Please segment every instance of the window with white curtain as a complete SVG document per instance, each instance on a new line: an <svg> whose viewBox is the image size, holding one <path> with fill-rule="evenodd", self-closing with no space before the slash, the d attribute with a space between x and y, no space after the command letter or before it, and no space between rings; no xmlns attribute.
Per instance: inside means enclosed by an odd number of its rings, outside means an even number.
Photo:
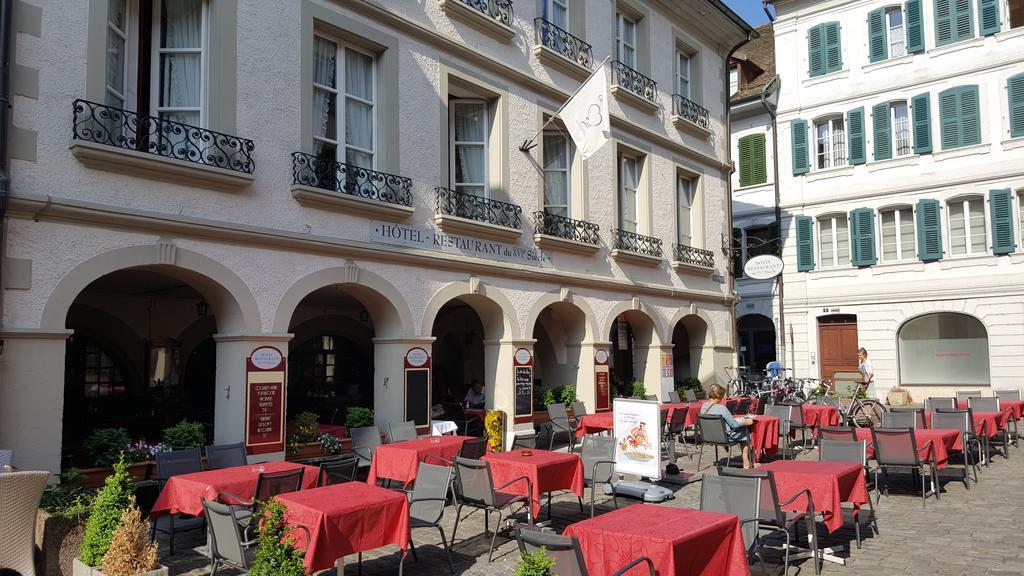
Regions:
<svg viewBox="0 0 1024 576"><path fill-rule="evenodd" d="M556 26L564 30L569 31L569 0L543 0L543 4L545 12L544 19L550 22Z"/></svg>
<svg viewBox="0 0 1024 576"><path fill-rule="evenodd" d="M912 207L907 206L880 211L881 233L882 247L881 254L883 262L892 262L916 258L915 225Z"/></svg>
<svg viewBox="0 0 1024 576"><path fill-rule="evenodd" d="M570 207L570 166L572 150L569 140L563 133L551 131L544 133L543 142L544 211L550 214L569 218L571 216Z"/></svg>
<svg viewBox="0 0 1024 576"><path fill-rule="evenodd" d="M677 51L676 56L677 61L676 66L676 89L678 94L686 98L690 99L690 56L682 51Z"/></svg>
<svg viewBox="0 0 1024 576"><path fill-rule="evenodd" d="M451 187L457 192L486 198L489 194L487 161L488 153L488 140L489 126L487 101L482 99L451 99L449 103L449 146Z"/></svg>
<svg viewBox="0 0 1024 576"><path fill-rule="evenodd" d="M886 10L887 36L889 42L888 53L890 58L904 56L906 52L904 17L901 7L891 7Z"/></svg>
<svg viewBox="0 0 1024 576"><path fill-rule="evenodd" d="M1020 238L1024 239L1024 191L1018 192L1018 217L1020 221ZM1024 241L1018 244L1024 250Z"/></svg>
<svg viewBox="0 0 1024 576"><path fill-rule="evenodd" d="M105 85L105 105L121 109L126 108L127 62L129 19L127 0L109 0L107 22L107 39Z"/></svg>
<svg viewBox="0 0 1024 576"><path fill-rule="evenodd" d="M637 190L639 183L639 171L641 167L641 159L625 154L621 154L619 160L619 228L623 230L636 233L638 229L638 205Z"/></svg>
<svg viewBox="0 0 1024 576"><path fill-rule="evenodd" d="M739 78L738 69L735 65L729 68L729 83L730 95L735 94L738 89L738 80Z"/></svg>
<svg viewBox="0 0 1024 576"><path fill-rule="evenodd" d="M849 242L848 223L846 215L832 215L822 217L818 219L820 263L823 268L849 265Z"/></svg>
<svg viewBox="0 0 1024 576"><path fill-rule="evenodd" d="M912 153L913 149L912 145L911 128L907 104L905 101L893 101L890 106L893 149L895 156L904 156Z"/></svg>
<svg viewBox="0 0 1024 576"><path fill-rule="evenodd" d="M631 68L636 69L636 22L622 13L616 14L616 59Z"/></svg>
<svg viewBox="0 0 1024 576"><path fill-rule="evenodd" d="M847 162L847 151L844 121L841 116L815 123L817 169L823 169L845 166Z"/></svg>
<svg viewBox="0 0 1024 576"><path fill-rule="evenodd" d="M163 0L156 3L158 27L156 32L159 40L155 42L154 66L158 72L153 81L156 88L154 92L156 115L163 119L199 126L203 124L204 67L205 5L204 0Z"/></svg>
<svg viewBox="0 0 1024 576"><path fill-rule="evenodd" d="M690 179L679 175L677 179L677 244L688 246L693 246L693 232L692 211L694 203L694 195L695 189L694 182Z"/></svg>
<svg viewBox="0 0 1024 576"><path fill-rule="evenodd" d="M948 206L950 248L952 255L968 255L985 254L987 250L984 209L984 201L982 197L971 197L949 201Z"/></svg>
<svg viewBox="0 0 1024 576"><path fill-rule="evenodd" d="M376 89L376 61L375 56L353 47L344 45L322 36L315 36L313 60L313 153L327 162L338 162L371 169L375 166L376 139L375 135Z"/></svg>

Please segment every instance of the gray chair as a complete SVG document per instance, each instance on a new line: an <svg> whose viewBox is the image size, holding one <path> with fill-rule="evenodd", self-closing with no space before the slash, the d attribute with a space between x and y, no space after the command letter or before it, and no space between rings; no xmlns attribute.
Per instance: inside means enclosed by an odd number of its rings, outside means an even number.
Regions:
<svg viewBox="0 0 1024 576"><path fill-rule="evenodd" d="M673 403L680 403L681 401L680 397L678 392L674 390L668 392L669 401Z"/></svg>
<svg viewBox="0 0 1024 576"><path fill-rule="evenodd" d="M257 502L265 502L277 495L301 490L304 468L275 472L261 472L258 477L254 492L250 501L229 492L223 491L218 496L217 501L235 507L235 515L245 523L256 510Z"/></svg>
<svg viewBox="0 0 1024 576"><path fill-rule="evenodd" d="M891 410L882 414L881 426L885 428L910 428L921 429L925 428L924 411L917 409L909 410Z"/></svg>
<svg viewBox="0 0 1024 576"><path fill-rule="evenodd" d="M684 396L687 402L697 402L696 392L690 389L684 389Z"/></svg>
<svg viewBox="0 0 1024 576"><path fill-rule="evenodd" d="M564 403L556 403L547 406L548 414L550 419L546 426L548 437L548 449L552 450L556 436L560 434L567 434L569 445L569 452L573 452L575 448L575 427L569 421L565 405Z"/></svg>
<svg viewBox="0 0 1024 576"><path fill-rule="evenodd" d="M192 448L182 450L157 452L155 458L158 487L161 491L170 477L177 475L201 472L203 468L200 448ZM157 517L151 524L151 541L155 540L157 532L168 534L170 555L174 554L175 533L203 528L204 523L203 519L188 515L171 513Z"/></svg>
<svg viewBox="0 0 1024 576"><path fill-rule="evenodd" d="M847 441L856 441L856 435L855 428L846 426L822 426L818 428L818 441L826 440Z"/></svg>
<svg viewBox="0 0 1024 576"><path fill-rule="evenodd" d="M571 403L571 407L573 411L575 419L577 420L584 415L588 414L584 401L575 401Z"/></svg>
<svg viewBox="0 0 1024 576"><path fill-rule="evenodd" d="M1006 401L1020 401L1022 398L1021 390L1017 389L1009 389L1005 390L993 390L993 396L1001 400Z"/></svg>
<svg viewBox="0 0 1024 576"><path fill-rule="evenodd" d="M12 465L13 457L13 450L5 449L0 450L0 467L4 466L8 466Z"/></svg>
<svg viewBox="0 0 1024 576"><path fill-rule="evenodd" d="M414 440L418 438L415 421L405 421L397 424L391 423L388 424L388 438L390 443Z"/></svg>
<svg viewBox="0 0 1024 576"><path fill-rule="evenodd" d="M420 462L413 490L409 495L410 530L418 528L434 528L439 531L442 544L445 550L450 571L454 574L454 570L450 551L450 547L441 524L452 480L452 468L448 466L441 466ZM410 535L410 546L414 560L418 562L415 545Z"/></svg>
<svg viewBox="0 0 1024 576"><path fill-rule="evenodd" d="M935 466L933 441L929 441L918 447L913 428L877 428L871 428L877 466L874 471L876 490L880 499L881 489L877 479L880 471L885 479L885 492L888 496L888 470L893 469L911 470L921 474L922 505L926 506L927 495L925 477L929 476L936 499L940 499L937 471Z"/></svg>
<svg viewBox="0 0 1024 576"><path fill-rule="evenodd" d="M764 415L775 417L779 420L779 446L781 447L783 459L786 459L787 450L790 444L789 435L791 429L793 406L768 404L764 406Z"/></svg>
<svg viewBox="0 0 1024 576"><path fill-rule="evenodd" d="M208 527L209 553L211 560L211 576L216 576L218 568L225 563L248 574L259 540L255 528L246 521L248 517L239 515L236 506L208 500L203 497L202 504Z"/></svg>
<svg viewBox="0 0 1024 576"><path fill-rule="evenodd" d="M244 443L235 443L237 444L219 445L206 445L207 469L212 470L247 465L247 458Z"/></svg>
<svg viewBox="0 0 1024 576"><path fill-rule="evenodd" d="M801 447L806 447L807 439L807 432L812 430L812 427L806 424L804 416L804 412L801 404L791 404L783 403L782 406L790 406L791 412L789 423L789 431L799 431L801 435ZM812 442L814 438L812 433Z"/></svg>
<svg viewBox="0 0 1024 576"><path fill-rule="evenodd" d="M575 536L565 536L546 531L538 527L517 524L515 534L521 554L535 553L543 548L546 556L554 559L555 563L551 573L561 576L589 576L581 547L578 540ZM646 565L649 576L655 576L655 571L653 563L648 557L641 556L615 571L611 576L621 576L626 573L637 574L633 569L642 564Z"/></svg>
<svg viewBox="0 0 1024 576"><path fill-rule="evenodd" d="M858 463L863 467L865 475L869 474L867 459L867 443L863 441L848 441L823 439L819 444L819 460L831 462L847 462ZM860 512L858 507L854 507L853 516L857 546L860 550L862 542L860 530ZM878 532L877 520L872 500L869 494L868 502L871 513L870 523L876 535ZM868 490L873 486L869 483Z"/></svg>
<svg viewBox="0 0 1024 576"><path fill-rule="evenodd" d="M372 461L373 455L375 448L381 445L380 430L375 426L367 426L349 429L349 433L352 441L352 451L357 455L359 468L369 467Z"/></svg>
<svg viewBox="0 0 1024 576"><path fill-rule="evenodd" d="M683 409L677 409L672 412L671 418L667 421L663 437L662 448L663 454L671 462L675 462L678 458L676 447L677 440L681 439L685 446L684 426L687 414L687 410ZM692 455L688 451L684 451L688 457L692 459Z"/></svg>
<svg viewBox="0 0 1024 576"><path fill-rule="evenodd" d="M595 489L598 484L608 484L614 487L615 466L615 438L611 436L588 435L584 437L580 455L583 468L584 486L590 488L590 517L593 518L595 513ZM612 494L615 508L618 508L617 496L613 489ZM580 512L584 512L582 498L578 496ZM550 515L550 494L549 496L549 517Z"/></svg>
<svg viewBox="0 0 1024 576"><path fill-rule="evenodd" d="M532 483L527 476L520 476L498 486L494 485L488 461L455 458L456 479L455 483L457 499L456 519L452 535L453 547L463 507L468 507L483 510L485 515L484 529L486 534L489 530L489 517L491 512L498 512L498 520L492 536L489 550L488 563L492 560L495 540L503 515L503 511L517 504L522 505L526 511L529 525L533 524L531 501L530 497L499 490L520 482L525 483L528 494L533 494Z"/></svg>
<svg viewBox="0 0 1024 576"><path fill-rule="evenodd" d="M464 441L459 452L459 457L475 460L481 459L487 452L488 438L481 437L479 438L473 438Z"/></svg>
<svg viewBox="0 0 1024 576"><path fill-rule="evenodd" d="M925 399L924 408L926 412L930 412L936 409L957 409L957 398L953 397L933 397Z"/></svg>
<svg viewBox="0 0 1024 576"><path fill-rule="evenodd" d="M981 397L982 395L980 390L964 390L962 391L956 391L956 397L957 401L966 401L972 398Z"/></svg>
<svg viewBox="0 0 1024 576"><path fill-rule="evenodd" d="M646 400L658 400L658 396L657 395L649 394L647 395L645 395L644 398Z"/></svg>
<svg viewBox="0 0 1024 576"><path fill-rule="evenodd" d="M969 408L974 412L1000 412L1000 399L997 397L978 397L969 397L967 400Z"/></svg>
<svg viewBox="0 0 1024 576"><path fill-rule="evenodd" d="M743 444L747 440L733 440L729 439L728 434L729 429L723 416L717 415L698 415L698 434L701 446L706 445L711 445L715 447L715 461L717 465L719 458L719 447L724 447L728 449L735 445ZM698 464L697 469L699 472L703 452L702 448L698 458ZM727 467L731 459L731 455L726 461Z"/></svg>
<svg viewBox="0 0 1024 576"><path fill-rule="evenodd" d="M967 399L969 408L973 413L982 412L1001 412L1000 398L996 397L971 397ZM1001 446L1001 451L1005 458L1009 456L1008 444L1016 437L1016 433L1010 434L1008 430L1004 429L997 431L986 431L987 444L995 443ZM1013 425L1017 426L1014 420Z"/></svg>
<svg viewBox="0 0 1024 576"><path fill-rule="evenodd" d="M759 519L761 511L759 501L763 491L761 487L763 479L742 477L716 476L708 476L702 479L700 498L700 510L738 515L744 545L747 555L756 557L761 565L763 572L768 573L760 550L764 542L760 536ZM777 531L780 535L784 533L786 543L784 564L788 568L789 536L788 531Z"/></svg>
<svg viewBox="0 0 1024 576"><path fill-rule="evenodd" d="M938 409L931 413L931 429L949 429L961 431L964 461L964 481L966 489L970 489L970 482L968 468L973 466L975 479L977 484L978 464L982 457L983 449L982 441L975 432L973 416L970 409ZM977 448L977 455L974 459L971 450L972 446Z"/></svg>
<svg viewBox="0 0 1024 576"><path fill-rule="evenodd" d="M536 432L530 432L528 433L518 433L513 436L512 449L537 449L537 436Z"/></svg>
<svg viewBox="0 0 1024 576"><path fill-rule="evenodd" d="M326 461L320 463L317 483L317 487L337 484L354 481L358 467L358 457L353 454L346 454L339 457Z"/></svg>

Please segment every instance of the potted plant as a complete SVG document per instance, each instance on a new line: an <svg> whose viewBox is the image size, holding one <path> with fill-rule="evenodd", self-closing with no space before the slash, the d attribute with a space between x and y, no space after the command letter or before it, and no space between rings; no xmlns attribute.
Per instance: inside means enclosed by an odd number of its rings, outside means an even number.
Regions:
<svg viewBox="0 0 1024 576"><path fill-rule="evenodd" d="M306 570L303 561L304 553L296 548L288 534L294 529L286 525L284 518L285 506L275 499L272 499L261 506L262 517L258 524L259 529L258 548L249 570L250 576L306 576Z"/></svg>
<svg viewBox="0 0 1024 576"><path fill-rule="evenodd" d="M151 445L142 440L132 443L125 428L102 428L94 430L84 442L84 447L91 457L93 466L80 469L75 477L76 484L84 488L97 488L103 486L105 480L112 472L112 466L123 455L129 464L128 473L136 483L150 478L154 464L153 460L155 452L164 449L162 445Z"/></svg>
<svg viewBox="0 0 1024 576"><path fill-rule="evenodd" d="M122 513L119 525L113 533L110 546L103 559L101 572L93 569L95 576L168 576L168 567L158 565L157 544L150 541L149 534L150 530L149 521L144 521L132 495L128 509Z"/></svg>
<svg viewBox="0 0 1024 576"><path fill-rule="evenodd" d="M911 404L913 400L908 390L898 386L893 386L887 393L887 403L892 406L903 406Z"/></svg>
<svg viewBox="0 0 1024 576"><path fill-rule="evenodd" d="M182 421L163 430L163 445L170 450L179 450L193 448L203 448L206 444L206 436L204 428L202 424L197 422L191 422L183 419Z"/></svg>
<svg viewBox="0 0 1024 576"><path fill-rule="evenodd" d="M60 483L49 487L44 491L40 508L37 513L36 521L35 540L37 551L37 572L51 576L70 576L73 570L72 565L82 543L85 530L85 522L91 509L94 495L78 485L78 471L74 467L62 472Z"/></svg>
<svg viewBox="0 0 1024 576"><path fill-rule="evenodd" d="M309 411L301 412L289 425L286 440L286 450L289 458L300 460L323 456L324 452L319 442L320 432L317 414Z"/></svg>
<svg viewBox="0 0 1024 576"><path fill-rule="evenodd" d="M697 377L687 377L681 381L678 390L680 392L680 396L685 398L685 390L690 390L694 392L697 398L702 399L706 397L706 395L701 382Z"/></svg>
<svg viewBox="0 0 1024 576"><path fill-rule="evenodd" d="M645 386L643 382L639 380L634 380L631 385L631 397L635 399L643 399L646 395L646 390Z"/></svg>
<svg viewBox="0 0 1024 576"><path fill-rule="evenodd" d="M553 576L552 570L555 564L555 559L547 556L545 547L541 547L533 553L523 553L513 572L513 576Z"/></svg>
<svg viewBox="0 0 1024 576"><path fill-rule="evenodd" d="M350 430L353 428L370 426L374 425L374 413L372 409L361 407L349 407L346 412L346 427Z"/></svg>

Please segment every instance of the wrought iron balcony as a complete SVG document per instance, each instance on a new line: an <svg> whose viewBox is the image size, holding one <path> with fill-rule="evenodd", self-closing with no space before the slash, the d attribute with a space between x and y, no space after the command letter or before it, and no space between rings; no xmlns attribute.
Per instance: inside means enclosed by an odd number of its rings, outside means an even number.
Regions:
<svg viewBox="0 0 1024 576"><path fill-rule="evenodd" d="M598 245L600 241L599 232L599 225L586 221L573 219L541 211L534 211L534 218L535 231L537 233L594 245Z"/></svg>
<svg viewBox="0 0 1024 576"><path fill-rule="evenodd" d="M336 162L320 157L295 151L292 155L293 163L293 184L307 186L334 191L353 196L404 206L412 206L411 179L404 177L376 171L349 164Z"/></svg>
<svg viewBox="0 0 1024 576"><path fill-rule="evenodd" d="M475 10L506 26L512 27L512 21L514 16L513 11L512 0L458 0Z"/></svg>
<svg viewBox="0 0 1024 576"><path fill-rule="evenodd" d="M663 256L662 244L662 240L658 238L642 235L632 232L620 229L612 229L613 243L613 249L625 251L659 258Z"/></svg>
<svg viewBox="0 0 1024 576"><path fill-rule="evenodd" d="M73 139L144 153L252 175L254 170L253 141L226 134L160 118L140 115L133 112L84 100L78 99L73 102Z"/></svg>
<svg viewBox="0 0 1024 576"><path fill-rule="evenodd" d="M542 18L535 18L536 43L546 47L572 62L589 69L593 67L593 53L591 45L565 30Z"/></svg>
<svg viewBox="0 0 1024 576"><path fill-rule="evenodd" d="M612 61L613 77L615 84L620 87L653 104L657 104L657 91L656 82L630 67L620 61Z"/></svg>
<svg viewBox="0 0 1024 576"><path fill-rule="evenodd" d="M710 116L709 111L691 100L679 94L672 94L673 102L674 114L680 116L693 124L706 130L710 130Z"/></svg>
<svg viewBox="0 0 1024 576"><path fill-rule="evenodd" d="M710 250L701 249L683 244L673 244L673 260L680 263L710 270L714 268L714 253Z"/></svg>
<svg viewBox="0 0 1024 576"><path fill-rule="evenodd" d="M517 205L474 195L459 192L443 187L435 188L437 214L460 217L498 226L517 230L521 228L522 209Z"/></svg>

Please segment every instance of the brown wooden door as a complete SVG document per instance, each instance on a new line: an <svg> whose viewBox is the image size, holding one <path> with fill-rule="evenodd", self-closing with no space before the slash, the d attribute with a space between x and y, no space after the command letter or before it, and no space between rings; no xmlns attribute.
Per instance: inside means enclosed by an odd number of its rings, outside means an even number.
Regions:
<svg viewBox="0 0 1024 576"><path fill-rule="evenodd" d="M853 322L833 323L819 323L819 340L821 379L834 379L835 372L858 372L858 366L857 350L858 345L857 325L855 319Z"/></svg>

